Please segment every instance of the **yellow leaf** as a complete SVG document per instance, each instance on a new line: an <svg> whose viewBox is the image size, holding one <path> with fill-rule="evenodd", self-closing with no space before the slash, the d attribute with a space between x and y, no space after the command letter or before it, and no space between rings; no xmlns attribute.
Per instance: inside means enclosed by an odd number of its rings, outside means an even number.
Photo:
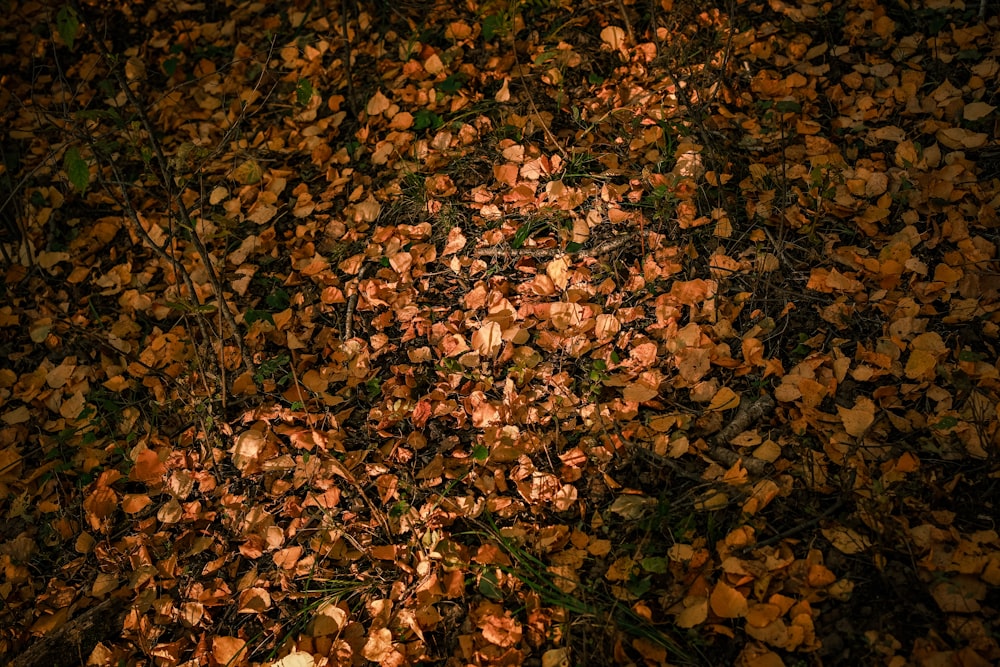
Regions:
<svg viewBox="0 0 1000 667"><path fill-rule="evenodd" d="M259 164L254 159L248 159L235 168L230 177L237 182L244 185L252 185L260 182L262 178L262 170Z"/></svg>

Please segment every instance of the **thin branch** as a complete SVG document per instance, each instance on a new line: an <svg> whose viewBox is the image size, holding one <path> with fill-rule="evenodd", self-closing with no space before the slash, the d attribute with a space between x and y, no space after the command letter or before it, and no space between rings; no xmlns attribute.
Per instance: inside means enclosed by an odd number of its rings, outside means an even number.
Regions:
<svg viewBox="0 0 1000 667"><path fill-rule="evenodd" d="M114 63L115 59L104 39L95 33L94 40L102 58L108 63L111 73L135 111L139 120L146 132L159 171L156 175L167 192L167 210L169 215L171 202L175 202L181 223L188 229L189 236L204 264L208 278L219 302L219 309L229 328L241 355L246 370L253 369L253 361L244 344L240 330L224 296L225 290L213 264L211 255L199 236L194 223L180 193L175 194L173 188L174 174L165 156L151 120L146 110L137 97L120 70ZM85 15L78 3L74 2L74 8L81 17ZM192 297L197 298L197 293L192 291ZM219 361L224 364L224 358Z"/></svg>
<svg viewBox="0 0 1000 667"><path fill-rule="evenodd" d="M354 325L353 320L359 299L361 282L367 277L368 270L373 266L370 263L363 266L358 275L358 283L354 293L348 299L345 317L343 340L346 341L354 337Z"/></svg>
<svg viewBox="0 0 1000 667"><path fill-rule="evenodd" d="M592 248L573 251L568 251L556 248L515 248L494 246L473 250L473 257L518 257L551 258L563 255L582 258L597 257L608 254L625 246L632 240L634 233L628 233L598 244Z"/></svg>
<svg viewBox="0 0 1000 667"><path fill-rule="evenodd" d="M759 475L765 473L770 464L766 461L750 456L743 456L731 449L730 444L731 440L753 425L759 422L775 408L775 403L772 397L765 395L753 403L741 408L731 422L714 436L709 443L708 456L723 465L731 467L739 461L750 473Z"/></svg>
<svg viewBox="0 0 1000 667"><path fill-rule="evenodd" d="M516 22L513 11L511 13L511 52L513 56L521 83L527 95L529 103L545 134L566 161L571 159L567 151L563 148L542 117L535 103L530 87L527 82L523 67L520 62L517 52L517 43L515 27Z"/></svg>

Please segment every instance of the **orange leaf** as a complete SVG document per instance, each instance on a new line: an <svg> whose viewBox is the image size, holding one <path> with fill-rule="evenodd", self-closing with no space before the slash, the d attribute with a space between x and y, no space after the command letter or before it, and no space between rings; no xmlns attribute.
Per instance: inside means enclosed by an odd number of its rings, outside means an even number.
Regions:
<svg viewBox="0 0 1000 667"><path fill-rule="evenodd" d="M713 613L723 618L735 618L747 616L748 611L748 603L746 598L737 590L729 586L720 580L715 586L710 597L710 603Z"/></svg>
<svg viewBox="0 0 1000 667"><path fill-rule="evenodd" d="M716 412L735 409L740 405L740 397L731 389L727 387L722 387L715 395L708 406L708 410Z"/></svg>
<svg viewBox="0 0 1000 667"><path fill-rule="evenodd" d="M765 627L776 620L781 616L781 609L777 605L765 603L759 603L753 605L748 611L746 618L748 624L757 627Z"/></svg>
<svg viewBox="0 0 1000 667"><path fill-rule="evenodd" d="M573 664L570 659L570 653L568 648L559 648L546 651L542 656L542 667L569 667Z"/></svg>
<svg viewBox="0 0 1000 667"><path fill-rule="evenodd" d="M464 248L467 242L466 238L463 234L461 228L457 227L454 227L449 230L446 243L441 256L447 256L458 252Z"/></svg>
<svg viewBox="0 0 1000 667"><path fill-rule="evenodd" d="M907 378L915 380L928 380L933 379L938 359L937 355L931 352L924 350L916 349L911 352L906 364L905 373Z"/></svg>
<svg viewBox="0 0 1000 667"><path fill-rule="evenodd" d="M150 504L152 501L147 494L127 494L123 497L121 505L122 510L128 514L134 514L139 512Z"/></svg>
<svg viewBox="0 0 1000 667"><path fill-rule="evenodd" d="M684 599L684 604L687 605L675 618L675 622L678 627L685 628L692 628L702 623L707 619L709 606L709 602L708 598L702 597Z"/></svg>
<svg viewBox="0 0 1000 667"><path fill-rule="evenodd" d="M316 611L312 621L311 630L311 636L318 637L340 633L347 624L348 620L348 612L332 601L326 601Z"/></svg>
<svg viewBox="0 0 1000 667"><path fill-rule="evenodd" d="M366 110L369 115L372 116L380 115L390 107L390 101L379 89L369 100L366 106Z"/></svg>
<svg viewBox="0 0 1000 667"><path fill-rule="evenodd" d="M602 41L613 50L618 50L624 52L626 35L625 30L617 26L608 26L601 31L600 36Z"/></svg>
<svg viewBox="0 0 1000 667"><path fill-rule="evenodd" d="M392 654L392 632L387 628L380 628L371 633L363 649L361 649L361 653L365 658L374 662L381 662L387 658Z"/></svg>
<svg viewBox="0 0 1000 667"><path fill-rule="evenodd" d="M160 461L156 452L148 449L144 449L137 454L135 463L129 475L129 480L147 483L151 483L160 481L166 472L166 466Z"/></svg>
<svg viewBox="0 0 1000 667"><path fill-rule="evenodd" d="M271 598L269 593L266 589L259 587L251 587L241 592L239 600L239 605L238 613L257 613L262 612L270 608L271 604Z"/></svg>
<svg viewBox="0 0 1000 667"><path fill-rule="evenodd" d="M243 663L245 659L245 648L246 642L238 637L224 636L217 636L212 638L212 656L216 663L222 665L228 665L232 667Z"/></svg>
<svg viewBox="0 0 1000 667"><path fill-rule="evenodd" d="M477 331L472 336L472 347L484 357L493 358L498 354L502 345L502 333L500 325L494 321L488 321Z"/></svg>
<svg viewBox="0 0 1000 667"><path fill-rule="evenodd" d="M942 611L950 613L975 613L981 610L980 601L986 597L987 585L977 578L970 575L959 575L951 579L939 581L931 586L931 595Z"/></svg>
<svg viewBox="0 0 1000 667"><path fill-rule="evenodd" d="M658 394L658 390L635 381L624 388L622 395L626 401L641 403L655 398Z"/></svg>
<svg viewBox="0 0 1000 667"><path fill-rule="evenodd" d="M833 546L843 553L850 555L860 553L867 549L871 544L870 540L856 531L852 529L840 526L829 528L825 528L821 530L822 534L830 541Z"/></svg>
<svg viewBox="0 0 1000 667"><path fill-rule="evenodd" d="M517 645L521 641L522 633L522 627L516 620L507 616L489 615L484 620L481 626L484 638L491 643L503 647L509 647Z"/></svg>
<svg viewBox="0 0 1000 667"><path fill-rule="evenodd" d="M314 667L315 661L311 653L297 650L271 664L271 667Z"/></svg>
<svg viewBox="0 0 1000 667"><path fill-rule="evenodd" d="M814 562L809 568L807 575L807 583L811 586L818 588L828 586L836 581L836 575L830 570L823 565Z"/></svg>
<svg viewBox="0 0 1000 667"><path fill-rule="evenodd" d="M849 435L859 437L864 434L874 421L875 417L875 403L866 397L859 397L856 401L854 407L849 409L838 406L838 411L845 429Z"/></svg>

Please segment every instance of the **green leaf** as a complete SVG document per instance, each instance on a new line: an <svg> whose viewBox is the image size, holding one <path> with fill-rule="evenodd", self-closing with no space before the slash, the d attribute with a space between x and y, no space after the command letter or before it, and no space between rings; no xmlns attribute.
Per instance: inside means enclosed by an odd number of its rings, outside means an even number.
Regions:
<svg viewBox="0 0 1000 667"><path fill-rule="evenodd" d="M506 18L501 14L491 14L483 19L482 34L486 41L491 41L494 36L506 32Z"/></svg>
<svg viewBox="0 0 1000 667"><path fill-rule="evenodd" d="M511 247L515 249L521 248L526 240L529 238L535 227L534 223L525 223L518 227L518 228L510 243Z"/></svg>
<svg viewBox="0 0 1000 667"><path fill-rule="evenodd" d="M651 582L649 578L638 579L630 581L626 586L629 592L637 597L641 597L647 593L651 588Z"/></svg>
<svg viewBox="0 0 1000 667"><path fill-rule="evenodd" d="M461 89L467 79L466 75L459 73L453 73L447 77L444 81L439 84L438 88L443 91L449 93L454 93Z"/></svg>
<svg viewBox="0 0 1000 667"><path fill-rule="evenodd" d="M272 314L269 312L261 310L248 309L244 316L244 321L248 325L258 321L265 321L275 326L275 323Z"/></svg>
<svg viewBox="0 0 1000 667"><path fill-rule="evenodd" d="M554 50L548 50L535 57L533 61L535 65L543 65L554 59L558 56L558 52Z"/></svg>
<svg viewBox="0 0 1000 667"><path fill-rule="evenodd" d="M73 9L66 4L57 12L56 19L57 30L62 40L70 50L73 50L76 36L79 28L79 21Z"/></svg>
<svg viewBox="0 0 1000 667"><path fill-rule="evenodd" d="M81 193L85 192L89 184L90 176L89 167L86 161L80 155L77 147L70 147L67 151L64 157L64 168L73 187Z"/></svg>
<svg viewBox="0 0 1000 667"><path fill-rule="evenodd" d="M273 312L282 311L289 307L290 303L290 295L284 290L280 288L267 295L265 302Z"/></svg>
<svg viewBox="0 0 1000 667"><path fill-rule="evenodd" d="M640 564L645 571L651 573L662 574L668 572L668 560L663 557L647 557L642 559Z"/></svg>
<svg viewBox="0 0 1000 667"><path fill-rule="evenodd" d="M299 79L296 89L296 97L298 104L304 106L308 104L312 97L313 93L313 87L311 83L308 79Z"/></svg>
<svg viewBox="0 0 1000 667"><path fill-rule="evenodd" d="M483 572L479 580L478 587L480 594L487 598L495 601L499 601L503 599L503 595L499 585L498 577L495 569L490 569Z"/></svg>
<svg viewBox="0 0 1000 667"><path fill-rule="evenodd" d="M436 129L443 123L442 119L435 113L426 109L419 109L414 116L414 130L421 130L429 128Z"/></svg>
<svg viewBox="0 0 1000 667"><path fill-rule="evenodd" d="M936 423L932 425L932 428L940 430L944 430L949 429L955 427L958 423L958 419L953 416L944 416Z"/></svg>

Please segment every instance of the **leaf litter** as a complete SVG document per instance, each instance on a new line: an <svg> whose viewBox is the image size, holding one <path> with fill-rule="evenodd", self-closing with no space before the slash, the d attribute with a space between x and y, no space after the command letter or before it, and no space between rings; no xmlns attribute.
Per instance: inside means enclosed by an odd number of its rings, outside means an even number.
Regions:
<svg viewBox="0 0 1000 667"><path fill-rule="evenodd" d="M396 3L21 5L4 15L3 194L0 396L1 654L18 665L105 602L122 609L113 629L75 647L85 664L227 665L814 664L995 664L1000 546L996 527L998 427L998 19L994 9L949 2L773 2L465 3Z"/></svg>

